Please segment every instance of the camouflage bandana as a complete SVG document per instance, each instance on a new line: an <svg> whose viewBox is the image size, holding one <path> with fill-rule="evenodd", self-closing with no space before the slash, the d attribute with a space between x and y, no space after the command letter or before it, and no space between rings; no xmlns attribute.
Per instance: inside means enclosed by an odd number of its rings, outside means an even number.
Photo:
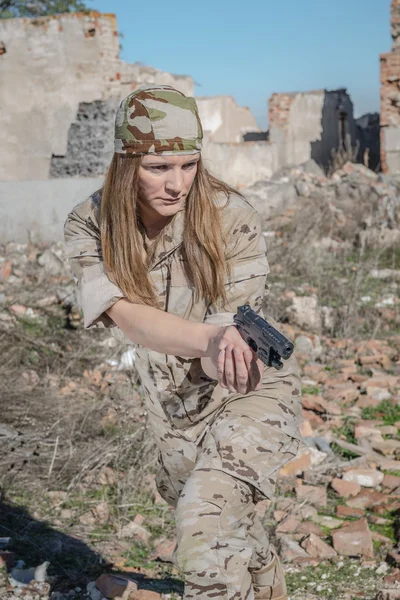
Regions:
<svg viewBox="0 0 400 600"><path fill-rule="evenodd" d="M187 96L169 86L156 85L152 86L142 86L127 96L121 103L116 116L115 127L115 142L114 149L116 153L133 155L152 154L174 155L179 154L194 154L200 152L202 145L202 128L195 99Z"/></svg>

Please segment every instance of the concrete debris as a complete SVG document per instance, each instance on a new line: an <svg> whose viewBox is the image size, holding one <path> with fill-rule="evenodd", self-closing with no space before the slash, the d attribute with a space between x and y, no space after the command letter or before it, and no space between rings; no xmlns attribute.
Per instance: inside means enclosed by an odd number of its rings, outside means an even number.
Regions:
<svg viewBox="0 0 400 600"><path fill-rule="evenodd" d="M341 528L332 532L333 546L337 553L346 556L362 556L366 558L373 558L374 555L373 550L372 536L366 519L361 519L357 521L347 524Z"/></svg>

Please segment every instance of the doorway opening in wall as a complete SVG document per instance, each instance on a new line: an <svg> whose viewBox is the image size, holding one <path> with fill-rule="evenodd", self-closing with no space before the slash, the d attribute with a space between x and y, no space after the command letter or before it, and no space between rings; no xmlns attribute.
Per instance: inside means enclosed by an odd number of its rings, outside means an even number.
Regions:
<svg viewBox="0 0 400 600"><path fill-rule="evenodd" d="M339 150L346 150L346 128L347 112L344 108L344 106L340 103L338 107L338 117L339 123L338 121L339 131Z"/></svg>

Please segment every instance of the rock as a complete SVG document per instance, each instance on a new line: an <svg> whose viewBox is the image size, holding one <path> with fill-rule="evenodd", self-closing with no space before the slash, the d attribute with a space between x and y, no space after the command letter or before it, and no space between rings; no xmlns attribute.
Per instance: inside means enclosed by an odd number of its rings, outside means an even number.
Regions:
<svg viewBox="0 0 400 600"><path fill-rule="evenodd" d="M365 509L373 507L383 503L387 500L387 496L376 491L371 489L364 489L356 496L352 498L347 500L347 504L349 507L356 508Z"/></svg>
<svg viewBox="0 0 400 600"><path fill-rule="evenodd" d="M122 598L127 599L137 590L137 584L125 577L117 575L106 574L102 574L95 582L96 587L106 599Z"/></svg>
<svg viewBox="0 0 400 600"><path fill-rule="evenodd" d="M392 490L400 486L400 477L388 474L385 474L382 483L382 487L390 489L388 490Z"/></svg>
<svg viewBox="0 0 400 600"><path fill-rule="evenodd" d="M296 530L296 539L301 539L308 535L312 533L317 536L322 538L326 538L327 536L319 526L311 521L303 521L300 525ZM297 536L302 536L299 538Z"/></svg>
<svg viewBox="0 0 400 600"><path fill-rule="evenodd" d="M378 440L372 440L371 443L372 448L378 452L384 455L391 455L397 452L398 454L400 451L400 444L398 440L384 439L380 441Z"/></svg>
<svg viewBox="0 0 400 600"><path fill-rule="evenodd" d="M310 468L312 459L311 452L309 448L303 448L295 458L288 462L285 466L281 468L279 473L281 477L289 477L295 475L299 475L309 468Z"/></svg>
<svg viewBox="0 0 400 600"><path fill-rule="evenodd" d="M132 521L126 525L121 529L119 533L119 537L123 539L126 538L130 538L135 539L147 545L149 542L151 537L151 533L146 529L133 521Z"/></svg>
<svg viewBox="0 0 400 600"><path fill-rule="evenodd" d="M313 522L314 521L320 525L329 529L336 529L342 525L343 525L343 520L332 517L330 516L318 515L314 517L313 518Z"/></svg>
<svg viewBox="0 0 400 600"><path fill-rule="evenodd" d="M38 567L25 569L17 568L12 569L10 573L10 577L16 582L24 585L29 584L33 579L37 582L45 582L47 577L47 570L50 563L49 561L45 561L40 565Z"/></svg>
<svg viewBox="0 0 400 600"><path fill-rule="evenodd" d="M161 600L162 596L158 593L153 591L141 589L134 593L133 597L130 598L130 600Z"/></svg>
<svg viewBox="0 0 400 600"><path fill-rule="evenodd" d="M87 590L87 595L90 599L91 600L103 600L103 596L101 592L97 589L96 584L95 582L91 582L87 584L86 592Z"/></svg>
<svg viewBox="0 0 400 600"><path fill-rule="evenodd" d="M341 496L345 498L349 498L351 496L356 496L360 492L361 488L360 484L356 482L352 481L348 481L338 478L334 478L331 483L331 487Z"/></svg>
<svg viewBox="0 0 400 600"><path fill-rule="evenodd" d="M300 523L301 522L299 518L292 514L289 514L285 519L280 522L276 528L276 532L277 534L284 533L290 533L295 532Z"/></svg>
<svg viewBox="0 0 400 600"><path fill-rule="evenodd" d="M302 172L310 174L320 179L324 179L327 177L326 176L322 168L312 159L309 159L303 163L298 167L304 171Z"/></svg>
<svg viewBox="0 0 400 600"><path fill-rule="evenodd" d="M172 563L173 554L176 547L176 541L172 541L165 538L161 538L161 539L155 542L155 546L154 550L151 555L151 560L158 560L164 562Z"/></svg>
<svg viewBox="0 0 400 600"><path fill-rule="evenodd" d="M319 537L311 533L304 538L300 544L302 548L306 550L307 554L313 557L318 558L329 558L338 555L336 551Z"/></svg>
<svg viewBox="0 0 400 600"><path fill-rule="evenodd" d="M14 315L18 317L24 317L28 309L26 306L18 304L13 304L9 306L9 311L13 313Z"/></svg>
<svg viewBox="0 0 400 600"><path fill-rule="evenodd" d="M302 501L306 500L307 502L316 506L327 506L327 497L326 490L324 487L305 485L296 485L296 495L298 501Z"/></svg>
<svg viewBox="0 0 400 600"><path fill-rule="evenodd" d="M295 206L298 200L297 192L295 186L292 182L264 181L257 182L243 191L244 195L247 199L261 215L264 221L280 215L287 209Z"/></svg>
<svg viewBox="0 0 400 600"><path fill-rule="evenodd" d="M341 170L346 174L350 174L357 173L366 178L374 182L378 181L378 174L373 171L369 169L364 165L360 163L353 163L349 161L343 166Z"/></svg>
<svg viewBox="0 0 400 600"><path fill-rule="evenodd" d="M295 181L295 186L297 193L300 197L309 197L311 191L310 187L306 182L302 181Z"/></svg>
<svg viewBox="0 0 400 600"><path fill-rule="evenodd" d="M52 276L57 276L61 274L64 270L64 266L62 260L55 255L50 249L46 249L38 258L37 261L40 266L42 266L45 272Z"/></svg>
<svg viewBox="0 0 400 600"><path fill-rule="evenodd" d="M332 532L333 545L338 554L346 556L362 556L366 558L373 558L373 546L371 534L367 521L363 518L346 526Z"/></svg>
<svg viewBox="0 0 400 600"><path fill-rule="evenodd" d="M43 308L57 304L58 304L58 297L55 295L51 295L43 298L35 302L36 307L41 308Z"/></svg>
<svg viewBox="0 0 400 600"><path fill-rule="evenodd" d="M305 550L295 541L291 539L288 535L281 534L278 537L279 544L281 557L284 562L292 562L296 559L301 558L305 558L309 556Z"/></svg>
<svg viewBox="0 0 400 600"><path fill-rule="evenodd" d="M305 329L319 332L322 327L322 318L318 302L318 298L315 296L294 296L292 300L292 306L288 307L287 311L291 320L300 327L304 327Z"/></svg>
<svg viewBox="0 0 400 600"><path fill-rule="evenodd" d="M370 487L374 488L381 484L384 477L383 473L375 469L352 469L343 474L343 480L350 482L355 482L364 487Z"/></svg>

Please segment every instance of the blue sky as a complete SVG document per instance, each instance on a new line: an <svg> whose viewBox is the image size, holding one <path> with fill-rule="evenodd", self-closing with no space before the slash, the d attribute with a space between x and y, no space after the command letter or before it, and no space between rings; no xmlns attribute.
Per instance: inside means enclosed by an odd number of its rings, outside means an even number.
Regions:
<svg viewBox="0 0 400 600"><path fill-rule="evenodd" d="M379 111L379 54L390 51L390 0L243 0L150 0L146 2L134 0L91 0L87 5L103 12L114 12L117 16L119 29L124 35L121 58L129 62L139 62L174 73L191 75L196 83L195 96L232 95L240 105L249 106L261 126L267 126L267 99L274 92L306 91L313 89L346 87L353 101L356 115Z"/></svg>

